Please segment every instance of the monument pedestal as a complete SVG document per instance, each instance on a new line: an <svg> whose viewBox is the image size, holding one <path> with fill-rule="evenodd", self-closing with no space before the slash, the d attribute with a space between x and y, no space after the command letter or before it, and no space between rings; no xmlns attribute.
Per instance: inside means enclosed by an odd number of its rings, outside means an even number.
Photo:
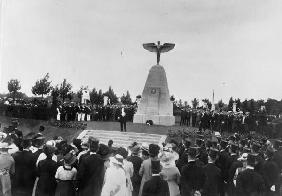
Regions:
<svg viewBox="0 0 282 196"><path fill-rule="evenodd" d="M145 124L148 120L152 120L154 124L158 125L171 126L175 124L175 118L174 116L170 116L152 115L140 114L136 114L135 113L133 122L136 123L140 123Z"/></svg>
<svg viewBox="0 0 282 196"><path fill-rule="evenodd" d="M153 121L153 124L160 125L170 126L175 124L175 118L173 115L173 104L170 100L170 97L167 82L166 74L164 68L160 65L154 65L150 70L148 77L146 81L141 100L138 106L138 108L133 120L134 123L146 123L146 121L151 120Z"/></svg>

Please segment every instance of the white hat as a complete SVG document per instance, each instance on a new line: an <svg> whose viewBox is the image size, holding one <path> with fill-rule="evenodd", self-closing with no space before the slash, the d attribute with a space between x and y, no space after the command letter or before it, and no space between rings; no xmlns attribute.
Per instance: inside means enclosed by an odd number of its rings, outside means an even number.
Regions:
<svg viewBox="0 0 282 196"><path fill-rule="evenodd" d="M0 149L11 149L11 147L9 147L9 144L5 142L0 142Z"/></svg>
<svg viewBox="0 0 282 196"><path fill-rule="evenodd" d="M118 154L114 156L111 160L111 162L115 164L120 165L122 166L123 164L123 157L120 155Z"/></svg>
<svg viewBox="0 0 282 196"><path fill-rule="evenodd" d="M248 153L244 153L241 155L242 156L237 159L240 161L246 161L248 156Z"/></svg>

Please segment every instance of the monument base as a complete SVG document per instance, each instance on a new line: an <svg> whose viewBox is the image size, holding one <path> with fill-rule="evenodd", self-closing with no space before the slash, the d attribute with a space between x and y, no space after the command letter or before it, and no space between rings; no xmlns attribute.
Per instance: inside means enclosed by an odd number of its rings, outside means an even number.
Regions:
<svg viewBox="0 0 282 196"><path fill-rule="evenodd" d="M154 125L159 125L170 126L175 125L175 118L174 116L164 115L156 115L140 114L135 114L133 119L133 123L140 123L145 124L147 120L152 120Z"/></svg>

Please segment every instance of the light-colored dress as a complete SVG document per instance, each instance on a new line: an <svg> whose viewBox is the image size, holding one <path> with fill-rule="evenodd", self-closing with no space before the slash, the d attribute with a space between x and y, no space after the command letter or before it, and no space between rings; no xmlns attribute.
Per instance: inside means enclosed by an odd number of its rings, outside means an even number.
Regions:
<svg viewBox="0 0 282 196"><path fill-rule="evenodd" d="M101 196L108 196L112 195L117 196L125 196L126 194L126 177L125 172L123 168L118 168L114 166L111 166L106 170L104 180L104 185L102 189Z"/></svg>
<svg viewBox="0 0 282 196"><path fill-rule="evenodd" d="M57 186L55 196L74 196L75 194L75 189L74 182L76 179L77 171L74 167L68 166L60 166L57 170L55 176L55 177L58 182L57 181Z"/></svg>
<svg viewBox="0 0 282 196"><path fill-rule="evenodd" d="M170 195L171 196L180 196L179 184L180 180L180 173L177 167L175 166L171 166L173 167L167 167L162 169L161 174L162 178L167 181L169 187Z"/></svg>
<svg viewBox="0 0 282 196"><path fill-rule="evenodd" d="M11 183L10 174L13 174L15 171L15 164L14 160L11 155L10 155L7 153L1 153L0 156L0 196L10 196L12 195L11 190Z"/></svg>
<svg viewBox="0 0 282 196"><path fill-rule="evenodd" d="M132 162L130 162L125 159L124 159L123 163L123 167L125 171L126 179L126 195L124 196L130 196L132 195L133 187L131 180L131 178L133 175L133 173L134 171Z"/></svg>

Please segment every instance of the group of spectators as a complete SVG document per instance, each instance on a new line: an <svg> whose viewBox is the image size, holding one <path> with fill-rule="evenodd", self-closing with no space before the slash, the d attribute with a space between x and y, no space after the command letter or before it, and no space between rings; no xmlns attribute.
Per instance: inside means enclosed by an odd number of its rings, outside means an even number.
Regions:
<svg viewBox="0 0 282 196"><path fill-rule="evenodd" d="M1 133L0 152L0 176L1 186L0 195L44 195L52 196L57 195L65 196L77 195L82 196L86 195L101 196L177 196L192 196L196 195L211 196L237 195L242 196L278 196L281 191L282 149L282 141L277 139L272 141L264 137L258 138L250 136L246 137L236 133L226 138L207 138L199 133L194 139L188 137L179 142L171 140L161 145L144 143L140 144L134 142L126 148L115 146L111 139L108 144L101 144L97 138L89 137L88 141L83 142L79 139L75 139L70 143L60 137L55 137L51 140L46 141L44 134L44 127L41 126L38 133L30 133L24 136L17 128L9 134Z"/></svg>
<svg viewBox="0 0 282 196"><path fill-rule="evenodd" d="M195 127L199 127L199 129L204 130L208 129L210 130L222 132L233 132L233 133L237 132L242 133L257 132L262 133L266 130L267 122L273 120L263 111L254 114L247 112L243 113L242 111L238 112L228 111L229 112L223 111L212 111L200 109L183 109L181 112L181 118L180 125L183 125Z"/></svg>
<svg viewBox="0 0 282 196"><path fill-rule="evenodd" d="M81 104L69 103L70 104L65 104L61 105L57 108L56 115L57 120L64 121L117 121L119 116L121 115L121 109L124 108L125 110L127 121L133 121L133 117L136 110L136 106L132 105L121 105L123 104L115 105L108 105L104 106L94 105Z"/></svg>

